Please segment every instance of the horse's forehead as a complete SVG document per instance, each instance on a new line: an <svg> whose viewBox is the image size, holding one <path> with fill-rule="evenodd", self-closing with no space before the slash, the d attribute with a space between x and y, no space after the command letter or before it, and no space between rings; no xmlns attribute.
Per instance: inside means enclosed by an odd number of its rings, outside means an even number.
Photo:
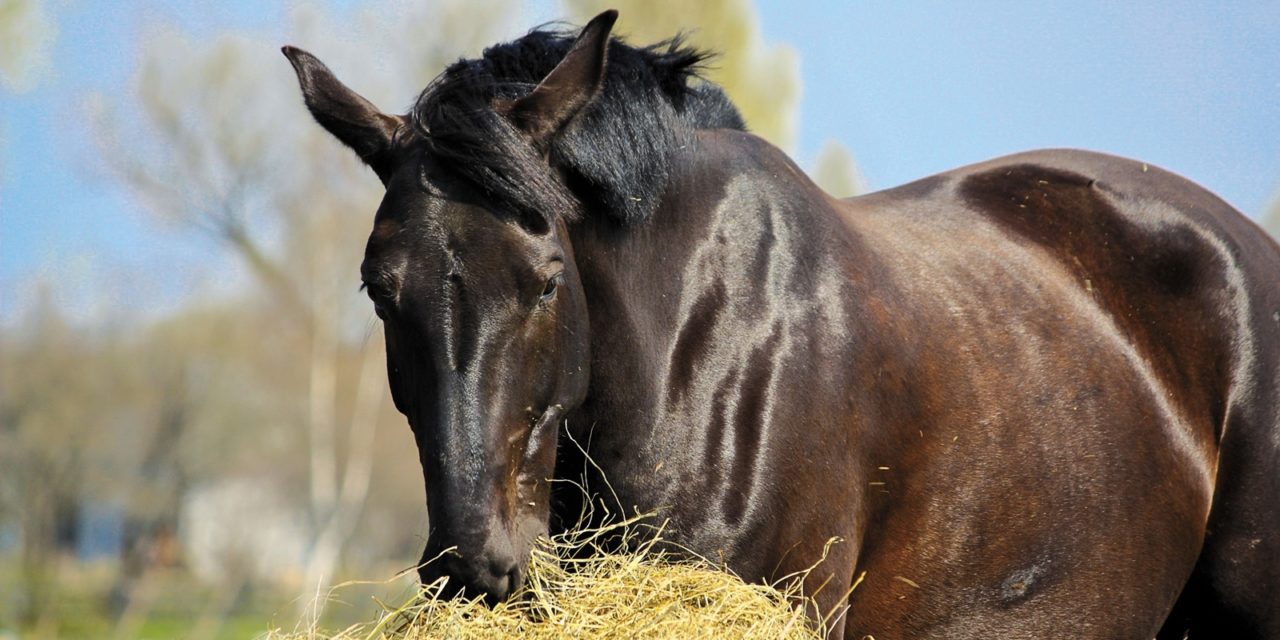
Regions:
<svg viewBox="0 0 1280 640"><path fill-rule="evenodd" d="M458 216L459 209L466 206L449 200L431 189L402 181L393 181L375 215L374 226L370 236L370 245L399 246L425 240L434 245L441 245L448 236L455 235L454 229L468 224L467 216Z"/></svg>
<svg viewBox="0 0 1280 640"><path fill-rule="evenodd" d="M374 263L399 258L420 265L432 263L448 270L461 261L478 261L488 264L535 261L553 248L545 246L544 238L521 232L518 225L478 205L424 194L413 198L398 198L394 206L380 208L369 237L365 261Z"/></svg>

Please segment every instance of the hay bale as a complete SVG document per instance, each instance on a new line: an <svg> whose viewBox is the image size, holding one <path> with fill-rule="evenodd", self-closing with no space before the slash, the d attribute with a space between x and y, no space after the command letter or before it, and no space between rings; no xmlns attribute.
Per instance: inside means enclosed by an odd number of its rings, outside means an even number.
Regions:
<svg viewBox="0 0 1280 640"><path fill-rule="evenodd" d="M328 635L313 629L268 635L269 640L295 640L323 638L334 640L397 640L509 638L553 639L644 638L742 638L811 640L823 637L822 629L804 615L804 599L798 594L798 575L777 586L748 583L708 561L682 554L678 557L659 549L662 529L640 526L641 517L595 529L578 529L552 539L539 539L528 566L528 579L522 592L490 609L479 600L437 598L443 587L441 583L425 586L420 597L400 607L386 610L377 622ZM611 550L620 539L625 552L605 551L604 540L609 538Z"/></svg>

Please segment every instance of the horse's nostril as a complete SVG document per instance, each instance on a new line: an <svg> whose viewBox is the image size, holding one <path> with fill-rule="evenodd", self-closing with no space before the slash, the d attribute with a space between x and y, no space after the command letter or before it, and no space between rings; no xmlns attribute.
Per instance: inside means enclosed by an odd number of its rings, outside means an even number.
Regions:
<svg viewBox="0 0 1280 640"><path fill-rule="evenodd" d="M419 578L424 586L433 584L444 578L448 580L439 593L440 597L451 598L461 596L472 597L481 596L491 607L508 598L521 587L523 580L523 571L518 561L504 549L481 553L470 557L459 554L424 554L424 558L433 559L418 568Z"/></svg>
<svg viewBox="0 0 1280 640"><path fill-rule="evenodd" d="M514 563L496 561L491 563L490 568L490 572L494 586L514 586L510 579L515 570Z"/></svg>
<svg viewBox="0 0 1280 640"><path fill-rule="evenodd" d="M488 566L488 578L482 580L482 587L492 601L501 601L511 596L521 585L520 569L515 561L505 560L491 560Z"/></svg>
<svg viewBox="0 0 1280 640"><path fill-rule="evenodd" d="M507 575L508 586L507 595L510 596L520 589L522 585L522 580L520 571L516 568L512 568Z"/></svg>

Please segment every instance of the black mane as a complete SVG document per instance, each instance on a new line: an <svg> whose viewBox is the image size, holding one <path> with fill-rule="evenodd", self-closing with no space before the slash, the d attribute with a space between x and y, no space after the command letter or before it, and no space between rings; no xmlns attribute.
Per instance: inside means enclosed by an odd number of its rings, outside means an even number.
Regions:
<svg viewBox="0 0 1280 640"><path fill-rule="evenodd" d="M550 221L555 215L575 219L585 210L607 212L628 224L646 219L664 188L674 152L689 141L692 130L714 128L746 129L738 112L720 88L700 78L697 71L709 54L684 46L679 38L639 49L612 38L609 44L607 71L602 90L547 150L557 173L509 120L494 110L494 101L522 98L563 59L575 40L571 34L540 29L512 42L491 46L478 59L460 60L449 67L424 90L410 113L413 126L426 140L426 151L503 207L521 215Z"/></svg>

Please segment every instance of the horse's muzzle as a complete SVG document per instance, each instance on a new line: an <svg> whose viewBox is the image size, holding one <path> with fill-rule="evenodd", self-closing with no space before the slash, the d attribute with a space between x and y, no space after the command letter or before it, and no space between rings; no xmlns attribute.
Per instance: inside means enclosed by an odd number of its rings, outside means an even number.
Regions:
<svg viewBox="0 0 1280 640"><path fill-rule="evenodd" d="M530 428L522 455L506 464L517 469L520 487L494 488L490 478L467 478L455 483L455 491L443 491L431 497L444 501L433 515L439 519L438 526L433 526L419 568L419 575L423 585L431 585L443 578L448 580L438 594L442 597L481 597L491 605L504 600L521 587L525 577L529 549L537 537L547 533L547 485L531 482L529 478L547 478L554 470L558 426L565 413L565 406L553 403L541 413ZM510 500L518 504L517 513L511 516L500 515L499 500ZM491 505L468 496L496 496ZM506 495L504 491L528 492L516 496Z"/></svg>
<svg viewBox="0 0 1280 640"><path fill-rule="evenodd" d="M469 558L451 551L442 555L426 553L418 570L422 585L430 585L445 577L447 581L439 595L448 598L466 597L470 598L481 596L490 607L506 599L523 584L524 571L512 553L490 550Z"/></svg>

